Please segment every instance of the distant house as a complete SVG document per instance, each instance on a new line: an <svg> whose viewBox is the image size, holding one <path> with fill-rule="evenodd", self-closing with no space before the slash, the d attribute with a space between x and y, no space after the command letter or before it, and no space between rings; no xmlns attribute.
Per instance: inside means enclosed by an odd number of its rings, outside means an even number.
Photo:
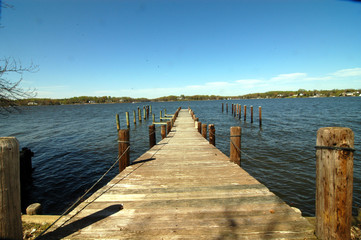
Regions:
<svg viewBox="0 0 361 240"><path fill-rule="evenodd" d="M31 106L35 106L39 104L35 102L28 102L28 104L26 105Z"/></svg>

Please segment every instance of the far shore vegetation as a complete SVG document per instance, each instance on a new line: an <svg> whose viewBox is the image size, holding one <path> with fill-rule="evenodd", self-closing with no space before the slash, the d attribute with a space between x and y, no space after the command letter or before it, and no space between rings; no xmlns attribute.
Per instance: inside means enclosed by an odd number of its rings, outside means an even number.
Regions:
<svg viewBox="0 0 361 240"><path fill-rule="evenodd" d="M248 99L258 99L281 98L301 98L334 97L350 97L361 96L361 89L346 89L338 90L340 89L328 90L310 90L300 89L296 91L271 91L263 93L253 93L244 95L234 96L201 95L185 96L186 95L174 96L175 95L161 97L153 99L143 98L119 97L104 96L100 97L84 96L61 99L41 98L35 98L19 99L15 101L17 105L23 106L30 105L57 105L80 104L88 104L111 103L124 103L147 102L156 102L179 101L187 101L210 100L225 100Z"/></svg>

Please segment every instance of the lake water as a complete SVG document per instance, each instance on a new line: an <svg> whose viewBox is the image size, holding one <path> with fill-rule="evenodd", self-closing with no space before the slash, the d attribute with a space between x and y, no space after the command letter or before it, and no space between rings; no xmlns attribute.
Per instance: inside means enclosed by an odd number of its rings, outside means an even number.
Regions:
<svg viewBox="0 0 361 240"><path fill-rule="evenodd" d="M315 156L316 132L320 127L338 126L351 128L355 134L354 175L354 195L353 202L355 215L357 207L361 207L361 164L359 154L361 143L361 97L339 98L266 99L217 101L204 101L121 104L42 106L23 107L20 112L0 116L0 136L16 136L20 143L20 147L28 147L34 152L33 163L34 170L32 183L24 193L24 206L36 202L42 203L45 214L60 214L77 199L113 164L117 156L117 134L115 116L118 112L121 120L121 128L126 128L125 112L130 112L131 120L130 134L131 160L135 160L149 148L148 127L153 119L144 120L136 125L132 124L133 110L150 104L158 122L160 110L167 109L167 113L174 113L178 107L186 108L191 107L201 122L216 125L216 146L229 157L229 130L231 126L242 126L242 132L242 167L290 205L297 207L307 216L314 215L315 207ZM247 105L247 121L232 117L230 105L235 104ZM117 166L104 178L99 187L105 184L118 173ZM261 129L258 124L258 106L262 106L263 124ZM254 123L250 122L249 106L254 105ZM229 109L228 113L221 111L221 103L228 103ZM160 141L160 127L157 126L157 141Z"/></svg>

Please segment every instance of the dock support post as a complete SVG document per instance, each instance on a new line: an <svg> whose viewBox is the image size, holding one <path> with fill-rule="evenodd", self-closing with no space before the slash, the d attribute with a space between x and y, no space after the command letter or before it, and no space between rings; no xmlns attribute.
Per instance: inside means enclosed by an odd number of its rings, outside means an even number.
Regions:
<svg viewBox="0 0 361 240"><path fill-rule="evenodd" d="M161 135L162 139L166 138L166 125L161 125Z"/></svg>
<svg viewBox="0 0 361 240"><path fill-rule="evenodd" d="M259 125L261 128L262 124L262 108L263 107L259 106Z"/></svg>
<svg viewBox="0 0 361 240"><path fill-rule="evenodd" d="M130 152L128 148L129 146L129 129L122 129L118 131L118 150L119 154L118 157L120 157L119 162L119 172L122 172L126 167L130 165L129 152Z"/></svg>
<svg viewBox="0 0 361 240"><path fill-rule="evenodd" d="M19 147L19 143L15 137L4 137L0 139L0 197L1 201L0 208L0 239L13 239L19 240L23 239L21 215L20 185L20 168Z"/></svg>
<svg viewBox="0 0 361 240"><path fill-rule="evenodd" d="M206 124L202 124L202 135L206 140L207 138L207 125Z"/></svg>
<svg viewBox="0 0 361 240"><path fill-rule="evenodd" d="M327 127L325 128L320 128L317 133L316 150L316 236L320 239L350 239L350 233L352 214L353 171L353 160L354 134L352 130L348 128L334 127Z"/></svg>
<svg viewBox="0 0 361 240"><path fill-rule="evenodd" d="M246 105L244 105L244 121L246 121L246 115L247 109Z"/></svg>
<svg viewBox="0 0 361 240"><path fill-rule="evenodd" d="M155 144L156 146L156 140L155 125L153 124L149 126L149 138L150 148L152 148Z"/></svg>
<svg viewBox="0 0 361 240"><path fill-rule="evenodd" d="M198 122L198 124L197 128L199 133L201 134L202 128L202 123L200 122Z"/></svg>
<svg viewBox="0 0 361 240"><path fill-rule="evenodd" d="M251 123L253 123L253 107L251 104L250 108L251 114Z"/></svg>
<svg viewBox="0 0 361 240"><path fill-rule="evenodd" d="M134 116L133 120L135 125L136 125L136 113L134 109L133 111L133 116Z"/></svg>
<svg viewBox="0 0 361 240"><path fill-rule="evenodd" d="M226 111L228 114L228 103L226 103Z"/></svg>
<svg viewBox="0 0 361 240"><path fill-rule="evenodd" d="M143 119L146 120L147 119L146 108L147 107L143 107Z"/></svg>
<svg viewBox="0 0 361 240"><path fill-rule="evenodd" d="M215 146L215 129L214 124L209 124L209 143Z"/></svg>
<svg viewBox="0 0 361 240"><path fill-rule="evenodd" d="M138 118L139 122L142 122L141 111L139 107L138 108Z"/></svg>
<svg viewBox="0 0 361 240"><path fill-rule="evenodd" d="M240 153L241 145L241 127L231 127L230 130L230 161L233 162L238 165L241 166L241 151Z"/></svg>
<svg viewBox="0 0 361 240"><path fill-rule="evenodd" d="M172 128L171 123L170 121L169 121L167 121L167 133L168 135L171 131L171 126Z"/></svg>
<svg viewBox="0 0 361 240"><path fill-rule="evenodd" d="M130 127L129 114L129 112L126 112L126 122L128 129Z"/></svg>
<svg viewBox="0 0 361 240"><path fill-rule="evenodd" d="M152 114L152 122L155 122L155 114Z"/></svg>
<svg viewBox="0 0 361 240"><path fill-rule="evenodd" d="M119 114L116 114L116 123L117 131L121 130L120 129L120 125Z"/></svg>
<svg viewBox="0 0 361 240"><path fill-rule="evenodd" d="M238 118L240 121L241 117L241 110L242 106L240 104L239 107L238 112L239 110L238 114Z"/></svg>

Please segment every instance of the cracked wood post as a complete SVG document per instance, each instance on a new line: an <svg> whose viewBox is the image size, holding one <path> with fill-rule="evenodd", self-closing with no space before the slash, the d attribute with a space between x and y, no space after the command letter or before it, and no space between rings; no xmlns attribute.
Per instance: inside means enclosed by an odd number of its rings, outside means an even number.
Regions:
<svg viewBox="0 0 361 240"><path fill-rule="evenodd" d="M202 124L202 135L206 140L207 138L207 124Z"/></svg>
<svg viewBox="0 0 361 240"><path fill-rule="evenodd" d="M241 151L240 153L241 145L241 127L231 127L230 130L230 161L233 162L238 165L241 166Z"/></svg>
<svg viewBox="0 0 361 240"><path fill-rule="evenodd" d="M324 128L320 128L317 133L316 149L316 236L320 239L350 239L350 233L352 214L353 169L353 158L354 134L351 129L339 127L328 127Z"/></svg>
<svg viewBox="0 0 361 240"><path fill-rule="evenodd" d="M126 149L129 147L129 129L122 129L118 131L118 150L119 154L118 157L120 157L119 162L119 172L122 172L126 167L130 165L129 150Z"/></svg>
<svg viewBox="0 0 361 240"><path fill-rule="evenodd" d="M0 239L13 239L19 240L23 239L21 215L20 185L20 168L19 147L19 143L15 137L2 137L0 140L0 200Z"/></svg>
<svg viewBox="0 0 361 240"><path fill-rule="evenodd" d="M209 143L215 146L215 129L214 124L209 124Z"/></svg>
<svg viewBox="0 0 361 240"><path fill-rule="evenodd" d="M152 148L155 144L156 146L156 138L155 129L155 125L153 124L149 126L149 138L150 148Z"/></svg>

